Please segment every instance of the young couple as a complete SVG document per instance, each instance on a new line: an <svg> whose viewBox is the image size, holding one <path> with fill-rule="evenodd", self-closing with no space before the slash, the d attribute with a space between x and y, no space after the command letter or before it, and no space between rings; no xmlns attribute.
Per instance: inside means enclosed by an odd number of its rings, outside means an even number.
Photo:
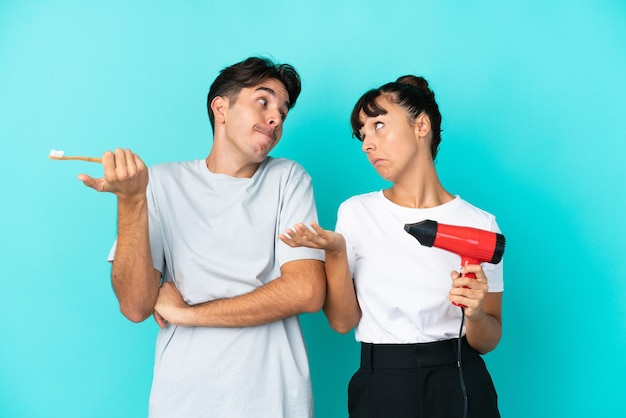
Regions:
<svg viewBox="0 0 626 418"><path fill-rule="evenodd" d="M147 168L141 159L127 148L103 153L104 178L78 177L90 188L116 194L118 203L118 237L110 255L113 287L124 316L137 323L153 315L161 328L157 338L153 381L148 411L151 417L229 417L305 418L314 417L308 358L297 314L323 309L332 328L344 334L354 328L361 347L361 366L352 378L348 390L349 417L473 417L498 417L497 395L480 354L493 350L501 338L502 264L467 265L458 274L459 256L440 249L423 247L403 229L404 225L427 219L499 232L495 218L445 190L438 178L434 163L440 139L441 116L434 95L424 78L408 75L364 94L357 102L351 116L352 129L366 157L381 176L392 183L388 189L353 197L340 205L335 232L319 227L310 177L297 162L268 156L283 134L283 125L301 90L300 77L293 67L254 56L222 70L208 91L207 105L214 141L206 159L162 164ZM462 367L456 364L461 347ZM465 273L475 273L476 279L465 277Z"/></svg>

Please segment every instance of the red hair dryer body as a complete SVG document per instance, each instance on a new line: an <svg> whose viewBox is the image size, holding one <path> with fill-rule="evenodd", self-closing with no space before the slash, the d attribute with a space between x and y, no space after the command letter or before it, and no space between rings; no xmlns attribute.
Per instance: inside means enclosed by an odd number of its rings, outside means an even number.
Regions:
<svg viewBox="0 0 626 418"><path fill-rule="evenodd" d="M485 262L496 264L501 261L505 247L505 237L501 234L485 230L469 227L441 224L431 220L425 220L417 223L406 224L404 229L418 240L423 246L440 248L458 254L461 258L461 267L470 264L478 264ZM466 277L475 278L475 273L466 273Z"/></svg>

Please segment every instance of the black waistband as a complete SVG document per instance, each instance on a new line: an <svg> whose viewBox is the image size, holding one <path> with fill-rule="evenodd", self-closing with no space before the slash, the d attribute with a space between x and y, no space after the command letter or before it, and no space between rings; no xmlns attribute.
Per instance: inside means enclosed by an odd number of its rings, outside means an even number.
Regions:
<svg viewBox="0 0 626 418"><path fill-rule="evenodd" d="M413 344L383 344L361 343L361 367L369 369L385 368L398 369L432 367L457 363L458 338L436 342ZM464 336L461 342L461 347L462 361L464 362L473 358L479 355L477 351L470 347Z"/></svg>

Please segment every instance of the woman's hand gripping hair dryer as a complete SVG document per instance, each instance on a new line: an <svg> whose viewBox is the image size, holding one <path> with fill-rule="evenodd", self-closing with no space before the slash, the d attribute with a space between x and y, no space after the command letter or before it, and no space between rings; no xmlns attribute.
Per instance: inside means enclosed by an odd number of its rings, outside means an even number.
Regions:
<svg viewBox="0 0 626 418"><path fill-rule="evenodd" d="M501 234L476 228L443 224L439 224L435 221L425 220L417 223L404 225L405 231L415 237L423 246L440 248L458 254L461 258L461 266L486 262L496 264L501 261L505 247L505 237ZM467 273L464 277L476 278L474 273Z"/></svg>

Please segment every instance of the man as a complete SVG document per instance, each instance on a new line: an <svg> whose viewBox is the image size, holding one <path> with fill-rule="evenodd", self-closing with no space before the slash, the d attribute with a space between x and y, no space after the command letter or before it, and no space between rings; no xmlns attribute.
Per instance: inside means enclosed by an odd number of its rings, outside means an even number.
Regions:
<svg viewBox="0 0 626 418"><path fill-rule="evenodd" d="M113 286L123 314L133 322L143 321L152 314L162 328L157 337L154 373L149 409L151 417L313 417L312 395L307 356L297 314L321 310L325 295L325 278L322 252L304 248L292 249L278 239L279 232L296 223L317 218L310 177L297 162L267 156L281 138L285 118L299 96L301 87L299 75L289 64L278 65L264 58L252 57L222 70L210 88L207 105L215 141L206 159L157 165L148 170L140 158L130 150L117 149L103 154L104 178L79 177L88 187L117 194L118 204L118 238L111 253Z"/></svg>

